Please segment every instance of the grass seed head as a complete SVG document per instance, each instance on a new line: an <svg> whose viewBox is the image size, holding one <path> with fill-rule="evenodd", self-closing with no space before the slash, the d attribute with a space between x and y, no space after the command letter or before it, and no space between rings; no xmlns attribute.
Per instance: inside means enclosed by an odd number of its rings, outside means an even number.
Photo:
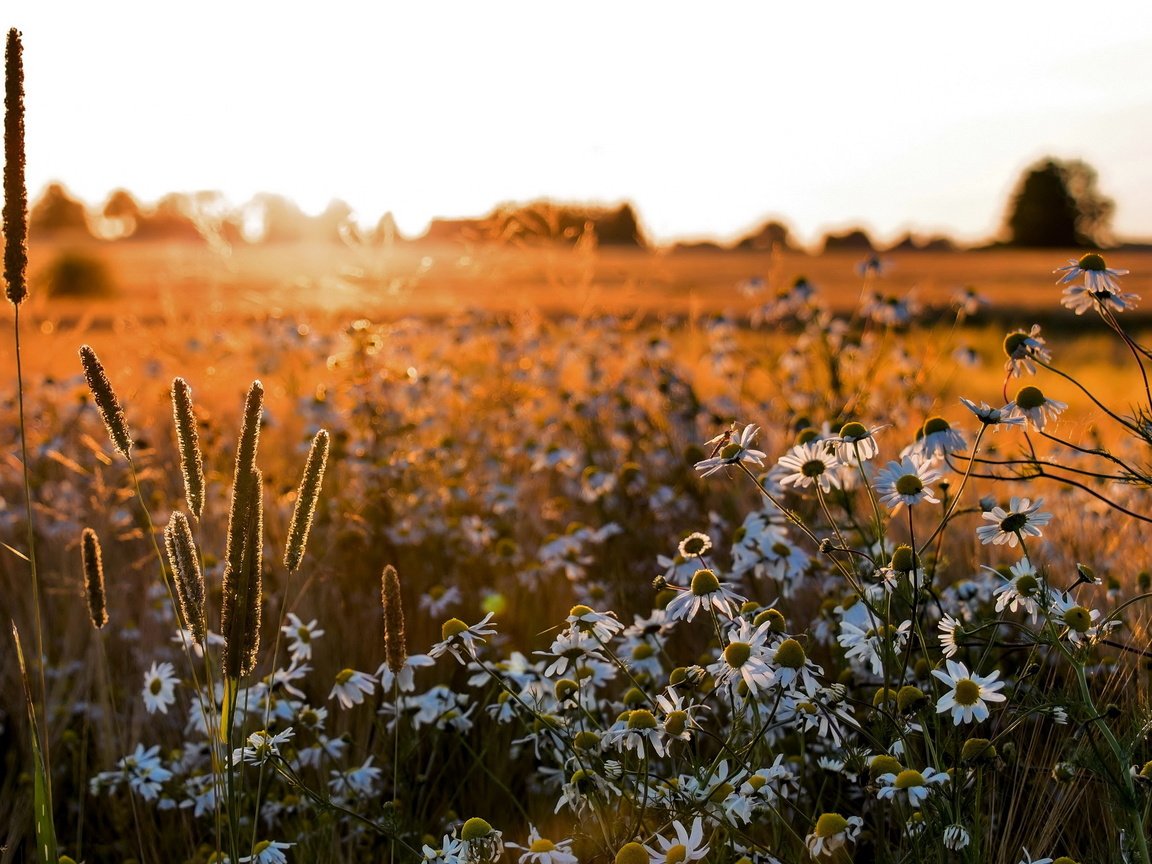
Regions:
<svg viewBox="0 0 1152 864"><path fill-rule="evenodd" d="M110 437L117 451L130 461L132 442L123 411L117 399L103 367L93 349L85 344L79 350L85 378Z"/></svg>
<svg viewBox="0 0 1152 864"><path fill-rule="evenodd" d="M164 533L166 549L171 567L174 573L178 598L184 623L197 643L203 644L206 636L205 585L198 552L196 548L189 521L181 511L175 511Z"/></svg>
<svg viewBox="0 0 1152 864"><path fill-rule="evenodd" d="M384 634L386 663L393 674L399 674L407 658L405 623L398 573L393 565L386 565L382 575L382 602L384 617Z"/></svg>
<svg viewBox="0 0 1152 864"><path fill-rule="evenodd" d="M104 627L108 621L101 547L96 532L90 528L85 528L82 533L82 541L81 546L85 591L90 618L94 628L98 630Z"/></svg>
<svg viewBox="0 0 1152 864"><path fill-rule="evenodd" d="M21 32L14 28L8 31L5 58L5 119L4 146L5 150L4 181L3 230L5 240L4 271L7 299L17 306L28 296L26 275L28 258L27 243L28 224L26 179L25 120Z"/></svg>
<svg viewBox="0 0 1152 864"><path fill-rule="evenodd" d="M204 505L204 471L197 430L197 424L191 397L191 389L183 378L178 377L173 380L171 393L178 447L188 509L198 521L201 517Z"/></svg>
<svg viewBox="0 0 1152 864"><path fill-rule="evenodd" d="M291 521L284 562L288 571L293 572L299 568L302 559L313 520L330 447L330 437L328 431L321 429L315 436L311 444L297 496Z"/></svg>

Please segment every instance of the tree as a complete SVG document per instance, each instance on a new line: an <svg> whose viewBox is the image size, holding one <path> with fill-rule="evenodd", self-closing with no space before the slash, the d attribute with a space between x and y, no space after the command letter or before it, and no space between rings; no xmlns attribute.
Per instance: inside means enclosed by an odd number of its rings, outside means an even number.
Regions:
<svg viewBox="0 0 1152 864"><path fill-rule="evenodd" d="M1060 160L1049 157L1030 166L1022 176L1011 199L1005 221L1005 228L1009 245L1029 247L1069 247L1102 245L1110 239L1110 222L1114 209L1114 202L1098 192L1096 171L1081 160Z"/></svg>
<svg viewBox="0 0 1152 864"><path fill-rule="evenodd" d="M30 232L34 237L45 238L53 236L90 237L86 208L82 202L72 197L62 184L52 182L45 189L39 200L32 205L29 215Z"/></svg>

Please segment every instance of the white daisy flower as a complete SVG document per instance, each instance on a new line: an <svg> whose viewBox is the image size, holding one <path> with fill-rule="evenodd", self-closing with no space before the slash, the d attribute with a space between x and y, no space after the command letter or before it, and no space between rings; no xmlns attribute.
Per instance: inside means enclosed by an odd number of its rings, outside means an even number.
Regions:
<svg viewBox="0 0 1152 864"><path fill-rule="evenodd" d="M718 686L742 680L753 695L768 689L776 679L770 661L771 650L767 642L772 623L766 622L755 628L749 621L741 619L728 632L729 642L718 661L708 666L708 670L714 677Z"/></svg>
<svg viewBox="0 0 1152 864"><path fill-rule="evenodd" d="M375 690L375 678L365 673L346 668L337 674L334 686L328 698L337 698L342 708L349 709L354 705L363 703L365 695L371 695Z"/></svg>
<svg viewBox="0 0 1152 864"><path fill-rule="evenodd" d="M250 764L262 764L272 757L280 754L280 745L285 743L293 737L293 730L291 726L281 732L271 736L266 730L260 730L252 733L248 736L244 747L235 749L232 755L233 763L244 762Z"/></svg>
<svg viewBox="0 0 1152 864"><path fill-rule="evenodd" d="M512 842L506 843L507 848L522 849L526 851L518 858L518 864L578 864L578 859L571 851L572 841L568 839L553 841L542 836L536 826L530 826L527 846L521 846Z"/></svg>
<svg viewBox="0 0 1152 864"><path fill-rule="evenodd" d="M469 659L478 660L477 652L479 644L487 641L484 637L492 635L496 632L494 628L485 627L495 614L490 611L481 621L474 625L469 626L457 618L448 619L442 626L442 640L434 645L428 652L432 658L437 659L447 652L463 665L467 665Z"/></svg>
<svg viewBox="0 0 1152 864"><path fill-rule="evenodd" d="M874 488L883 503L896 513L904 504L910 507L922 501L939 503L930 484L937 482L941 479L941 474L928 459L918 454L914 453L903 457L900 461L891 461L877 473Z"/></svg>
<svg viewBox="0 0 1152 864"><path fill-rule="evenodd" d="M1038 511L1044 499L1038 498L1033 504L1030 498L1021 498L1012 496L1007 510L999 506L982 513L982 518L992 524L977 527L977 534L983 544L1001 545L1006 544L1014 549L1020 539L1026 536L1042 537L1042 533L1039 528L1048 524L1052 517L1051 513Z"/></svg>
<svg viewBox="0 0 1152 864"><path fill-rule="evenodd" d="M654 838L660 849L645 845L644 849L649 853L651 864L684 864L702 859L708 854L709 847L703 840L703 828L701 816L696 816L689 833L680 820L674 820L672 826L676 835L675 839L668 839L658 834Z"/></svg>
<svg viewBox="0 0 1152 864"><path fill-rule="evenodd" d="M730 618L734 616L736 609L745 598L732 591L726 583L721 583L711 569L700 569L693 575L690 589L679 591L666 607L667 616L671 620L685 620L690 621L703 609L712 609L717 613Z"/></svg>
<svg viewBox="0 0 1152 864"><path fill-rule="evenodd" d="M961 396L960 401L972 412L983 425L990 426L1008 425L1009 426L1024 425L1025 418L1015 413L1015 402L1010 402L999 408L994 408L982 401L978 406L973 402Z"/></svg>
<svg viewBox="0 0 1152 864"><path fill-rule="evenodd" d="M290 640L288 647L292 661L299 662L310 660L312 656L312 641L319 636L323 635L325 631L317 627L318 620L314 619L305 625L295 613L288 612L288 624L282 626L281 630Z"/></svg>
<svg viewBox="0 0 1152 864"><path fill-rule="evenodd" d="M954 725L987 719L989 712L986 702L1001 702L1006 700L1006 696L996 691L1004 687L1005 682L996 680L1001 673L997 670L986 676L970 674L965 664L948 659L946 663L948 672L933 670L931 674L952 689L937 701L936 713L951 712Z"/></svg>
<svg viewBox="0 0 1152 864"><path fill-rule="evenodd" d="M380 680L383 694L391 693L395 684L401 692L411 692L415 689L414 674L416 668L435 666L435 660L426 654L413 654L406 656L404 662L398 675L394 674L386 662L382 663L376 672L376 677Z"/></svg>
<svg viewBox="0 0 1152 864"><path fill-rule="evenodd" d="M956 640L961 628L961 622L946 612L936 626L940 632L939 640L943 650L944 658L951 658L958 652L958 646Z"/></svg>
<svg viewBox="0 0 1152 864"><path fill-rule="evenodd" d="M814 440L809 442L795 445L790 451L779 459L778 466L783 475L779 481L782 486L793 486L804 488L815 484L826 493L834 486L840 486L838 471L842 464L828 441Z"/></svg>
<svg viewBox="0 0 1152 864"><path fill-rule="evenodd" d="M435 585L425 593L421 595L418 602L419 608L427 612L432 618L439 618L450 607L462 601L462 594L459 588L455 585L447 587L440 585Z"/></svg>
<svg viewBox="0 0 1152 864"><path fill-rule="evenodd" d="M874 434L884 426L877 426L869 430L862 424L854 420L843 425L838 436L829 441L835 445L836 454L841 461L848 464L867 461L878 455L879 449Z"/></svg>
<svg viewBox="0 0 1152 864"><path fill-rule="evenodd" d="M944 846L953 851L958 851L967 847L971 840L969 832L962 826L958 824L952 824L947 827L944 832L943 839Z"/></svg>
<svg viewBox="0 0 1152 864"><path fill-rule="evenodd" d="M1010 566L1012 577L995 590L997 598L995 609L1000 612L1007 608L1014 612L1021 608L1034 619L1046 592L1046 585L1029 559L1025 558Z"/></svg>
<svg viewBox="0 0 1152 864"><path fill-rule="evenodd" d="M876 795L881 799L906 799L913 809L918 809L930 793L932 786L946 783L951 779L947 773L935 771L932 767L926 767L923 772L912 769L904 769L897 774L889 773L880 775L877 780L880 787Z"/></svg>
<svg viewBox="0 0 1152 864"><path fill-rule="evenodd" d="M1004 369L1014 377L1020 377L1025 371L1035 375L1036 369L1035 361L1045 364L1051 361L1051 353L1044 347L1046 342L1040 335L1040 325L1033 325L1028 332L1019 330L1009 333L1004 340L1003 347L1008 359Z"/></svg>
<svg viewBox="0 0 1152 864"><path fill-rule="evenodd" d="M165 715L169 706L175 703L174 689L179 680L175 677L173 664L166 662L159 663L153 662L149 671L145 673L142 693L147 711L150 715L158 710Z"/></svg>
<svg viewBox="0 0 1152 864"><path fill-rule="evenodd" d="M1129 270L1108 268L1102 255L1098 253L1087 253L1078 260L1070 259L1066 265L1053 271L1055 273L1063 273L1057 284L1066 285L1074 282L1082 277L1087 290L1094 292L1119 292L1117 277L1129 274Z"/></svg>
<svg viewBox="0 0 1152 864"><path fill-rule="evenodd" d="M1026 848L1022 847L1024 855L1019 864L1053 864L1054 859L1050 857L1037 858L1033 858Z"/></svg>
<svg viewBox="0 0 1152 864"><path fill-rule="evenodd" d="M702 556L712 549L713 544L709 536L701 532L695 532L682 539L678 546L678 552L680 557L685 560L689 559L698 558Z"/></svg>
<svg viewBox="0 0 1152 864"><path fill-rule="evenodd" d="M290 848L295 843L263 840L254 846L250 855L238 858L239 862L251 862L251 864L286 864L287 858L282 850Z"/></svg>
<svg viewBox="0 0 1152 864"><path fill-rule="evenodd" d="M712 456L695 464L694 469L701 472L701 477L706 477L726 466L747 462L759 466L763 465L766 454L758 450L751 449L750 445L760 428L748 423L738 437L728 433L715 437L706 443L717 447Z"/></svg>
<svg viewBox="0 0 1152 864"><path fill-rule="evenodd" d="M844 817L837 813L825 813L818 818L811 834L806 837L806 844L812 857L819 858L826 855L830 856L858 836L863 826L863 819L857 816Z"/></svg>
<svg viewBox="0 0 1152 864"><path fill-rule="evenodd" d="M921 429L921 438L913 445L914 451L927 458L967 449L968 444L963 435L952 427L950 423L942 417L934 416L925 421Z"/></svg>
<svg viewBox="0 0 1152 864"><path fill-rule="evenodd" d="M1037 431L1042 431L1049 421L1055 421L1068 406L1066 403L1048 398L1038 387L1029 385L1022 388L1016 394L1013 412L1015 416L1024 417Z"/></svg>

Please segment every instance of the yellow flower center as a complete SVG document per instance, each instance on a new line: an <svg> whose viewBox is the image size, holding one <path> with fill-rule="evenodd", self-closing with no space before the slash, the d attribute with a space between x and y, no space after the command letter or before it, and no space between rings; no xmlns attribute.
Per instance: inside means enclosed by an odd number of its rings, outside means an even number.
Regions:
<svg viewBox="0 0 1152 864"><path fill-rule="evenodd" d="M714 572L709 569L700 569L695 572L691 582L691 591L696 596L704 596L708 594L718 592L720 589L719 581Z"/></svg>
<svg viewBox="0 0 1152 864"><path fill-rule="evenodd" d="M806 653L798 641L794 639L788 639L783 641L777 649L775 656L775 661L777 665L788 668L799 669L803 667L806 661Z"/></svg>
<svg viewBox="0 0 1152 864"><path fill-rule="evenodd" d="M1071 629L1079 633L1084 633L1088 631L1091 626L1091 614L1084 606L1076 606L1067 610L1063 616L1064 623Z"/></svg>
<svg viewBox="0 0 1152 864"><path fill-rule="evenodd" d="M980 695L980 687L970 677L958 680L955 686L955 701L959 704L965 706L971 706L978 703Z"/></svg>
<svg viewBox="0 0 1152 864"><path fill-rule="evenodd" d="M1044 405L1047 400L1040 388L1031 385L1020 388L1017 393L1015 401L1018 407L1025 410L1029 410L1038 408Z"/></svg>
<svg viewBox="0 0 1152 864"><path fill-rule="evenodd" d="M683 844L675 844L667 850L665 857L666 864L679 864L685 860L687 855L687 850Z"/></svg>
<svg viewBox="0 0 1152 864"><path fill-rule="evenodd" d="M849 824L845 818L837 813L824 813L818 819L815 827L814 832L818 837L827 839L843 832L847 829Z"/></svg>
<svg viewBox="0 0 1152 864"><path fill-rule="evenodd" d="M637 709L630 712L627 723L627 728L632 729L652 729L656 728L658 724L652 712L646 709Z"/></svg>
<svg viewBox="0 0 1152 864"><path fill-rule="evenodd" d="M464 632L468 629L468 624L457 618L452 618L445 621L442 626L442 640L446 641Z"/></svg>
<svg viewBox="0 0 1152 864"><path fill-rule="evenodd" d="M920 772L913 769L905 769L898 774L894 784L896 788L903 790L924 786L925 782L925 778Z"/></svg>
<svg viewBox="0 0 1152 864"><path fill-rule="evenodd" d="M1081 257L1078 263L1078 267L1082 270L1089 271L1102 271L1107 270L1105 260L1099 253L1088 253Z"/></svg>
<svg viewBox="0 0 1152 864"><path fill-rule="evenodd" d="M725 660L731 668L737 669L741 667L749 660L751 651L750 645L744 642L736 641L729 644L724 652Z"/></svg>
<svg viewBox="0 0 1152 864"><path fill-rule="evenodd" d="M539 838L531 843L529 847L529 851L535 853L545 853L553 851L556 849L556 845L550 840L545 838Z"/></svg>

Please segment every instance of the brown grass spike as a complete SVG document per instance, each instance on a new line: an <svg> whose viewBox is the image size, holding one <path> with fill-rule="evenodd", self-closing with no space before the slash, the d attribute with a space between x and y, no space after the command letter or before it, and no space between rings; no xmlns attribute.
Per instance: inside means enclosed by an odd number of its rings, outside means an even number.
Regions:
<svg viewBox="0 0 1152 864"><path fill-rule="evenodd" d="M384 619L385 659L390 670L395 674L399 674L407 658L405 623L398 572L393 565L386 565L382 575L382 600Z"/></svg>
<svg viewBox="0 0 1152 864"><path fill-rule="evenodd" d="M299 568L305 549L311 527L327 461L330 443L329 433L325 430L320 430L315 436L311 445L297 496L291 521L284 562L288 572L294 572Z"/></svg>
<svg viewBox="0 0 1152 864"><path fill-rule="evenodd" d="M173 380L171 393L178 447L188 507L194 518L200 519L203 511L204 503L204 478L203 463L199 443L196 418L192 402L190 387L183 378L178 377Z"/></svg>
<svg viewBox="0 0 1152 864"><path fill-rule="evenodd" d="M197 643L204 644L206 633L205 600L205 585L198 554L188 519L182 512L176 511L172 515L164 534L167 553L175 578L177 593L184 622Z"/></svg>
<svg viewBox="0 0 1152 864"><path fill-rule="evenodd" d="M27 196L25 176L26 155L25 148L25 121L21 33L13 27L8 31L5 57L4 194L3 219L3 231L5 239L4 270L7 297L15 305L19 305L27 296Z"/></svg>
<svg viewBox="0 0 1152 864"><path fill-rule="evenodd" d="M85 528L82 533L81 550L85 592L90 618L94 628L98 630L103 628L108 622L101 546L96 532L90 528Z"/></svg>
<svg viewBox="0 0 1152 864"><path fill-rule="evenodd" d="M92 348L85 344L79 350L86 380L114 446L126 459L130 459L132 441L123 411L116 397L103 367Z"/></svg>

